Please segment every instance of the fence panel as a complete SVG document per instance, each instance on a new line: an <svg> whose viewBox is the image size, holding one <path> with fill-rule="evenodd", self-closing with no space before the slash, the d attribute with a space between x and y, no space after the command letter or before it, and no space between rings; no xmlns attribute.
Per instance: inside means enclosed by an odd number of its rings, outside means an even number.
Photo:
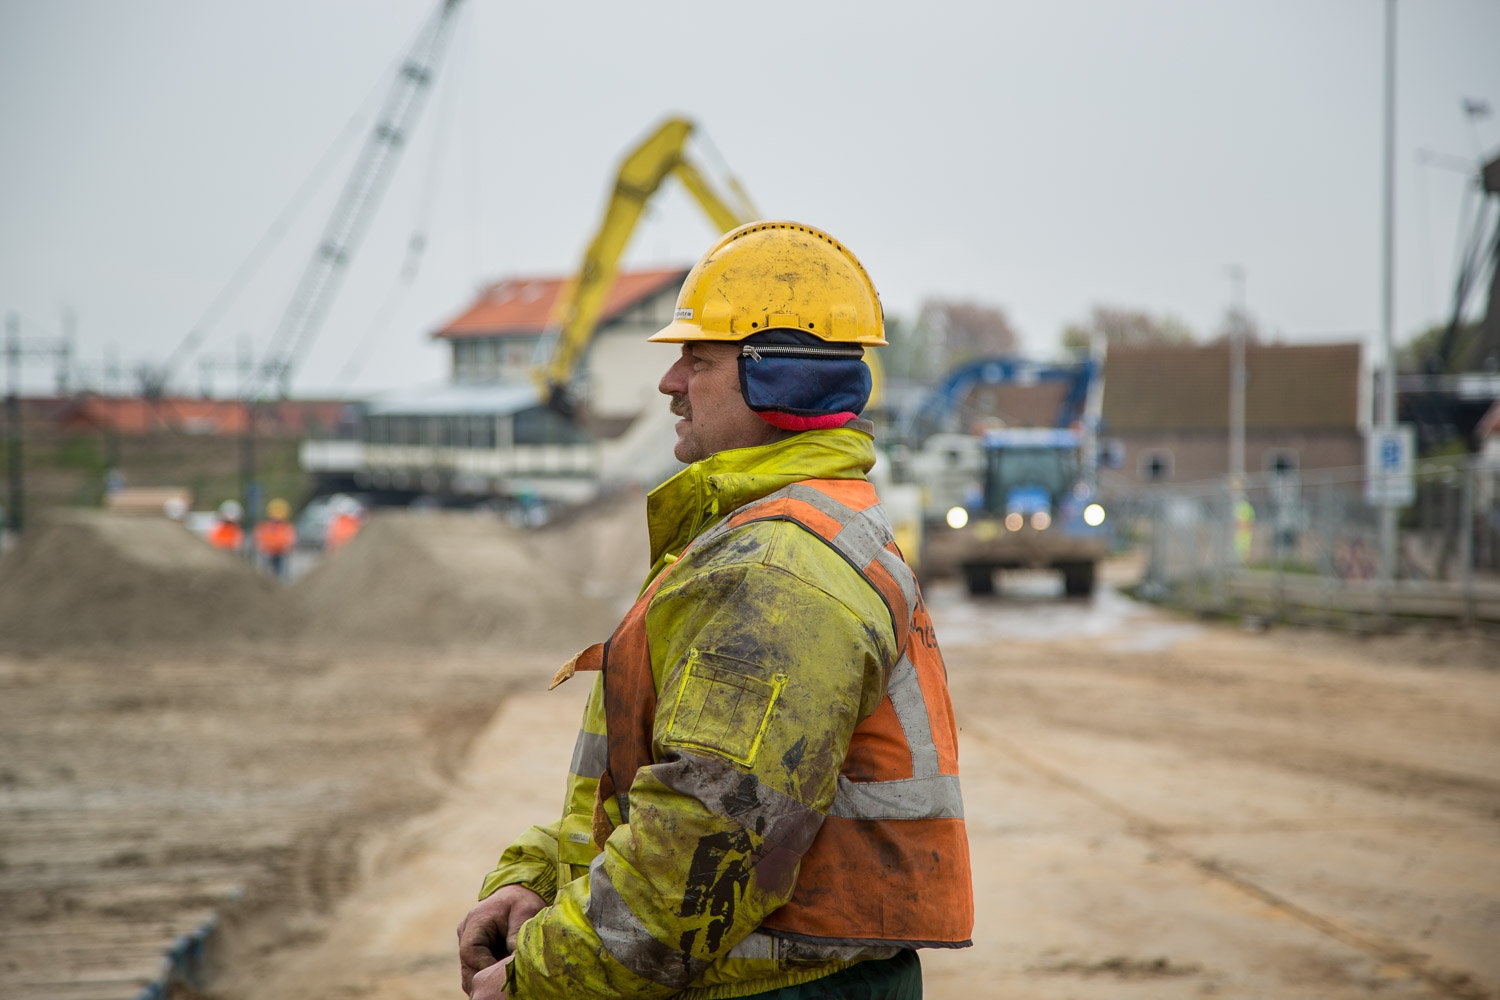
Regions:
<svg viewBox="0 0 1500 1000"><path fill-rule="evenodd" d="M1393 627L1419 620L1446 619L1467 625L1500 626L1500 469L1466 458L1420 464L1414 504L1398 513L1397 567L1393 580L1381 580L1380 509L1365 502L1363 469L1263 475L1248 482L1241 497L1232 495L1225 484L1186 486L1132 496L1128 503L1149 527L1149 554L1141 593L1200 613L1246 616L1366 629Z"/></svg>

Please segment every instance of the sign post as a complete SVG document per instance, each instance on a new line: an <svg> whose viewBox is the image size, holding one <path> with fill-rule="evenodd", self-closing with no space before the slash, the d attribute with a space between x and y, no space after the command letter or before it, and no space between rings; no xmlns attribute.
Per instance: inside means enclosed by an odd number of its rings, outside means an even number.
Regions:
<svg viewBox="0 0 1500 1000"><path fill-rule="evenodd" d="M1365 493L1366 502L1375 507L1403 508L1411 505L1415 498L1415 435L1413 425L1401 424L1389 429L1382 427L1372 429L1367 439Z"/></svg>

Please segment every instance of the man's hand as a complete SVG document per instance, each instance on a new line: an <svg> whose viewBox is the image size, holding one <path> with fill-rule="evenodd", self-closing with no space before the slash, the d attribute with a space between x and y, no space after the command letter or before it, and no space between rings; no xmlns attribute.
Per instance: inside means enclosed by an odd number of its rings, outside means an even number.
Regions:
<svg viewBox="0 0 1500 1000"><path fill-rule="evenodd" d="M546 903L538 894L518 884L503 887L476 905L457 926L462 984L465 994L475 996L475 974L495 964L515 950L520 926L545 907ZM480 995L488 997L503 997L504 970L497 969L498 975L485 976L485 991Z"/></svg>
<svg viewBox="0 0 1500 1000"><path fill-rule="evenodd" d="M471 1000L510 1000L505 987L508 965L515 959L512 954L498 963L480 971L473 976L471 987Z"/></svg>

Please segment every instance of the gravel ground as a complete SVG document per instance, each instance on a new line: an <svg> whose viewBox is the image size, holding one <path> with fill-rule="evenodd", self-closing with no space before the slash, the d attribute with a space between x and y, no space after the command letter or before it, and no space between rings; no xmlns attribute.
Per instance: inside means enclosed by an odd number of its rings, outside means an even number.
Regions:
<svg viewBox="0 0 1500 1000"><path fill-rule="evenodd" d="M1019 580L1002 600L974 601L943 585L928 591L961 723L961 761L978 901L974 949L923 955L929 998L1475 998L1500 996L1500 650L1492 641L1442 634L1373 638L1294 630L1254 633L1167 616L1105 590L1089 601L1061 600L1046 582ZM544 692L554 667L599 627L566 614L527 622L523 647L499 633L448 647L318 640L316 630L285 639L30 645L0 651L0 996L132 998L161 973L163 951L214 920L209 959L189 995L224 999L458 996L452 931L493 859L518 830L556 815L585 684ZM617 601L629 590L626 571L592 598ZM586 528L596 546L618 534L605 517Z"/></svg>

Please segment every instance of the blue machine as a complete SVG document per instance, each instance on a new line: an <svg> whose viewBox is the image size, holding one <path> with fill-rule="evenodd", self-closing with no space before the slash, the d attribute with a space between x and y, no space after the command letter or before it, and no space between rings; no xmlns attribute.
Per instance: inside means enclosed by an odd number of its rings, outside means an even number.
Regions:
<svg viewBox="0 0 1500 1000"><path fill-rule="evenodd" d="M1097 563L1109 552L1111 527L1097 495L1097 435L1102 366L1095 359L1071 364L1040 364L1013 357L979 359L955 369L924 401L913 419L912 432L918 441L940 431L959 431L960 411L976 389L987 385L1027 387L1063 383L1064 389L1052 426L982 426L1002 419L1000 414L978 414L981 466L958 503L925 512L922 558L924 576L959 574L972 594L992 593L996 569L1049 568L1062 573L1066 594L1079 597L1093 592Z"/></svg>

